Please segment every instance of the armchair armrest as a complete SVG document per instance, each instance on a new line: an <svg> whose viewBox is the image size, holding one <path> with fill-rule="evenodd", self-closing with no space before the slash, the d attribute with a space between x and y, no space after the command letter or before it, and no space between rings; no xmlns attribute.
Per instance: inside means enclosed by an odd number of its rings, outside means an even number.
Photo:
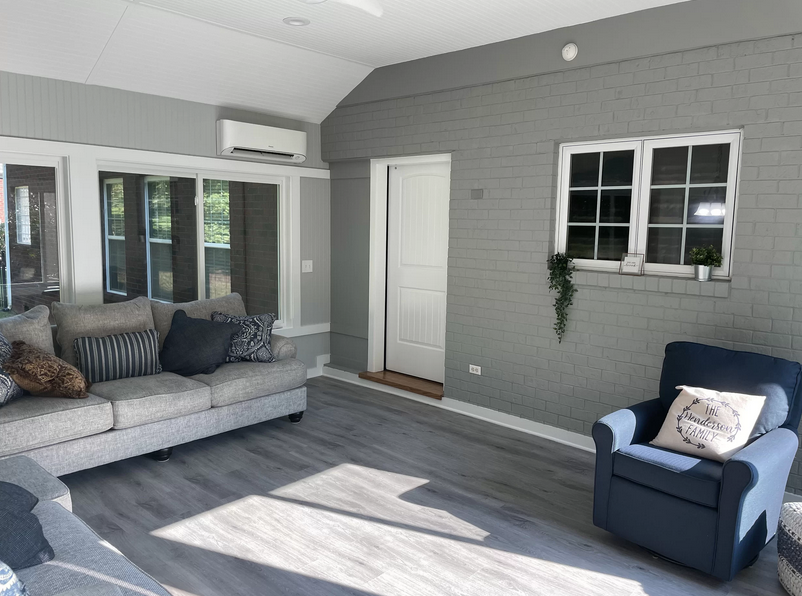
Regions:
<svg viewBox="0 0 802 596"><path fill-rule="evenodd" d="M279 361L291 358L295 358L297 355L297 347L291 339L280 335L272 334L270 343L271 345L271 349L277 361Z"/></svg>
<svg viewBox="0 0 802 596"><path fill-rule="evenodd" d="M778 428L762 436L740 451L723 465L719 512L717 552L713 574L722 578L730 578L750 562L775 535L787 480L799 443L796 433L788 428Z"/></svg>
<svg viewBox="0 0 802 596"><path fill-rule="evenodd" d="M625 446L650 440L656 435L665 418L666 413L660 399L653 399L612 413L602 418L593 425L592 434L596 447L596 457L593 520L596 526L606 529L606 524L610 485L613 473L613 453Z"/></svg>

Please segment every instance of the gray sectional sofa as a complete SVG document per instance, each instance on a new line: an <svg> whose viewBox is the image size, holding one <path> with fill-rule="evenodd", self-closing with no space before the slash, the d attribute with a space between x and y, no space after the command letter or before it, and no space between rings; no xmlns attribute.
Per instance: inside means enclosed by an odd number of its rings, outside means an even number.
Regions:
<svg viewBox="0 0 802 596"><path fill-rule="evenodd" d="M283 416L297 422L306 408L306 366L296 358L296 348L291 340L273 334L271 345L277 361L273 363L238 362L221 365L213 374L184 377L166 371L156 375L116 380L93 384L86 399L49 398L25 396L0 408L0 459L15 455L24 455L39 463L48 472L57 476L131 457L170 449L176 445ZM163 304L140 298L120 304L92 306L54 304L53 311L57 325L53 341L47 307L38 306L24 314L0 321L0 331L9 341L20 340L40 346L74 364L75 354L67 348L75 337L107 335L156 327L162 340L168 333L173 311L183 309L192 317L208 319L214 310L236 315L246 315L242 299L237 293L222 298L179 304Z"/></svg>

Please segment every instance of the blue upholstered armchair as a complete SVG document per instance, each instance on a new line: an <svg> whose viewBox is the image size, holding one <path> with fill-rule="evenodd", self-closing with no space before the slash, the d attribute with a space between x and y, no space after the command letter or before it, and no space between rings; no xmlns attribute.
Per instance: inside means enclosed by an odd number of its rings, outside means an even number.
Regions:
<svg viewBox="0 0 802 596"><path fill-rule="evenodd" d="M802 413L802 364L748 352L739 352L688 342L675 342L666 346L658 398L613 413L596 422L592 432L596 447L596 463L593 520L595 525L642 546L666 558L726 580L756 560L761 550L775 535L786 482L798 445L797 429ZM674 399L679 395L678 384L767 397L750 443L724 464L651 446L649 442L656 436Z"/></svg>

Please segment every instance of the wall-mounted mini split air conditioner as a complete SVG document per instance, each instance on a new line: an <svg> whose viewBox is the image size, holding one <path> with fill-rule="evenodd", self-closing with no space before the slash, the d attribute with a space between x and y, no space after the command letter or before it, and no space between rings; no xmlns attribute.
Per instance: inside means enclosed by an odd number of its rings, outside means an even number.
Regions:
<svg viewBox="0 0 802 596"><path fill-rule="evenodd" d="M235 157L241 159L299 164L305 161L307 148L307 132L298 131L245 123L222 119L217 121L217 155Z"/></svg>

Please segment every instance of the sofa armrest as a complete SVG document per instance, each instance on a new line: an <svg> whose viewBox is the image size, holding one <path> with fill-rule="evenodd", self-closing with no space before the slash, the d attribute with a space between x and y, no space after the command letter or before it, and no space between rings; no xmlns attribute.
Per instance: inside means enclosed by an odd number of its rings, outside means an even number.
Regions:
<svg viewBox="0 0 802 596"><path fill-rule="evenodd" d="M622 447L652 439L657 433L665 418L666 413L659 399L653 399L612 413L602 418L593 425L592 434L596 447L596 455L593 520L596 526L606 529L610 485L613 473L613 454Z"/></svg>
<svg viewBox="0 0 802 596"><path fill-rule="evenodd" d="M271 349L276 359L279 361L291 358L295 358L297 355L297 347L291 339L280 335L273 334L271 337Z"/></svg>
<svg viewBox="0 0 802 596"><path fill-rule="evenodd" d="M714 564L714 575L723 579L729 579L750 562L775 535L788 476L799 445L799 440L795 432L787 428L778 428L755 440L725 463L723 467L719 508L717 555Z"/></svg>

